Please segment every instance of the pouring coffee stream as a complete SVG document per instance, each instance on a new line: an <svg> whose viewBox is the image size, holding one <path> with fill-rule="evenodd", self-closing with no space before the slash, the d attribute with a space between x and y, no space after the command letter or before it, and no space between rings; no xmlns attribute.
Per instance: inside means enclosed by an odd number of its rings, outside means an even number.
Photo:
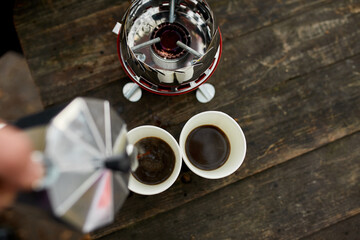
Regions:
<svg viewBox="0 0 360 240"><path fill-rule="evenodd" d="M131 171L131 159L136 158L134 157L138 158L136 152L137 154L137 150L134 146L130 145L131 149L132 148L130 156L127 153L123 153L121 154L108 157L104 160L104 167L111 170L115 171L126 172L124 173Z"/></svg>

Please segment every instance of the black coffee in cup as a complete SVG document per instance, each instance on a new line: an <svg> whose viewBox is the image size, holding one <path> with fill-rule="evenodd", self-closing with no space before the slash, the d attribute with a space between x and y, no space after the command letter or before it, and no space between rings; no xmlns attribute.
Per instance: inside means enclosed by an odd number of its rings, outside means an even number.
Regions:
<svg viewBox="0 0 360 240"><path fill-rule="evenodd" d="M204 170L213 170L218 168L222 166L227 160L229 156L230 152L230 143L228 138L224 132L219 128L215 126L211 125L204 125L196 128L191 131L187 138L185 142L185 151L188 158L191 163L198 168Z"/></svg>
<svg viewBox="0 0 360 240"><path fill-rule="evenodd" d="M145 184L152 185L158 184L164 182L172 173L174 169L175 165L175 154L171 147L166 142L159 138L155 137L146 137L136 142L135 146L138 150L138 157L139 165L137 169L132 175L139 181Z"/></svg>

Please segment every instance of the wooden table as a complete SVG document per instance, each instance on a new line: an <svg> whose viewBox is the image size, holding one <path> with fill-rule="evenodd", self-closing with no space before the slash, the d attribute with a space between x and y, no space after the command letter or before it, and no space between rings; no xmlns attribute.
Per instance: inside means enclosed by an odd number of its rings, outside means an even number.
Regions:
<svg viewBox="0 0 360 240"><path fill-rule="evenodd" d="M108 99L128 124L129 129L146 124L159 125L171 133L177 140L184 124L191 116L206 110L222 111L232 116L243 129L247 139L247 154L243 165L231 176L217 180L204 179L195 175L184 166L179 178L173 186L163 193L153 196L143 196L132 194L118 214L114 223L91 234L94 239L339 239L358 239L360 235L360 61L360 0L314 0L310 1L294 0L209 0L223 35L223 52L220 64L209 82L216 86L216 96L211 102L204 104L197 102L194 93L171 97L160 96L146 92L138 103L131 103L122 96L122 87L129 81L118 60L116 49L116 37L111 31L116 22L120 20L129 5L128 1L101 0L37 1L18 0L15 6L15 25L28 63L45 107L68 101L77 96L89 96Z"/></svg>

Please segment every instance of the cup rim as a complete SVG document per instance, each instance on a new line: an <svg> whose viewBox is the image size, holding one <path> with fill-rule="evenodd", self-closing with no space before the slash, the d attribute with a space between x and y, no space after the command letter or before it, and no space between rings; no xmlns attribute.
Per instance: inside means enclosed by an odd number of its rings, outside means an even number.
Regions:
<svg viewBox="0 0 360 240"><path fill-rule="evenodd" d="M189 169L196 174L204 178L211 179L218 179L226 177L230 175L236 171L242 164L245 158L246 153L247 149L246 139L244 134L240 126L232 117L225 113L220 111L205 111L195 115L188 120L182 129L180 136L179 141L180 148L182 152L183 160ZM202 118L207 115L210 117L219 116L225 120L232 124L233 130L238 132L236 134L241 138L239 142L242 142L242 146L243 150L240 155L236 158L234 166L231 170L220 173L220 169L224 168L225 164L218 168L213 170L203 170L193 165L188 158L186 154L185 145L186 140L189 133L194 129L200 126L207 125L206 123L202 124L198 124L190 128L191 123L199 118ZM213 125L219 128L226 133L222 127L218 125L209 123L208 125ZM188 134L185 136L185 132ZM233 149L229 150L233 152ZM215 171L218 173L215 175ZM231 141L229 138L230 143L231 145Z"/></svg>
<svg viewBox="0 0 360 240"><path fill-rule="evenodd" d="M175 164L174 169L170 176L164 181L158 184L152 185L142 183L139 181L130 173L128 186L129 190L138 194L145 195L153 195L158 194L170 188L177 179L180 173L181 168L182 164L182 152L178 143L174 137L170 133L163 129L159 127L151 125L143 125L132 129L127 133L127 137L130 144L134 144L138 141L144 138L149 137L156 137L161 139L167 143L171 147L174 152L175 156ZM171 142L171 143L164 139L154 134L147 134L143 135L144 131L149 129L166 135ZM136 141L132 142L129 140L134 133L141 130L142 134L141 138L137 138ZM145 187L147 191L142 191ZM141 188L136 187L141 185Z"/></svg>

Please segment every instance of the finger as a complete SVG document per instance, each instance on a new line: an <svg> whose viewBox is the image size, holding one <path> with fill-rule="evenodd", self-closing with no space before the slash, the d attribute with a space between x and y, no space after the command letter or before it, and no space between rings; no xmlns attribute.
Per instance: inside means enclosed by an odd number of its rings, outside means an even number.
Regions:
<svg viewBox="0 0 360 240"><path fill-rule="evenodd" d="M19 188L21 188L25 190L29 190L33 188L34 184L35 183L40 179L42 178L44 174L44 170L41 164L37 162L32 161L28 161L28 163L22 174L21 174L16 183L18 184Z"/></svg>
<svg viewBox="0 0 360 240"><path fill-rule="evenodd" d="M30 141L25 133L11 126L8 126L0 130L0 176L7 182L12 185L17 185L20 187L27 187L31 185L39 176L39 172L41 172L39 169L39 164L36 164L31 161L32 145Z"/></svg>

